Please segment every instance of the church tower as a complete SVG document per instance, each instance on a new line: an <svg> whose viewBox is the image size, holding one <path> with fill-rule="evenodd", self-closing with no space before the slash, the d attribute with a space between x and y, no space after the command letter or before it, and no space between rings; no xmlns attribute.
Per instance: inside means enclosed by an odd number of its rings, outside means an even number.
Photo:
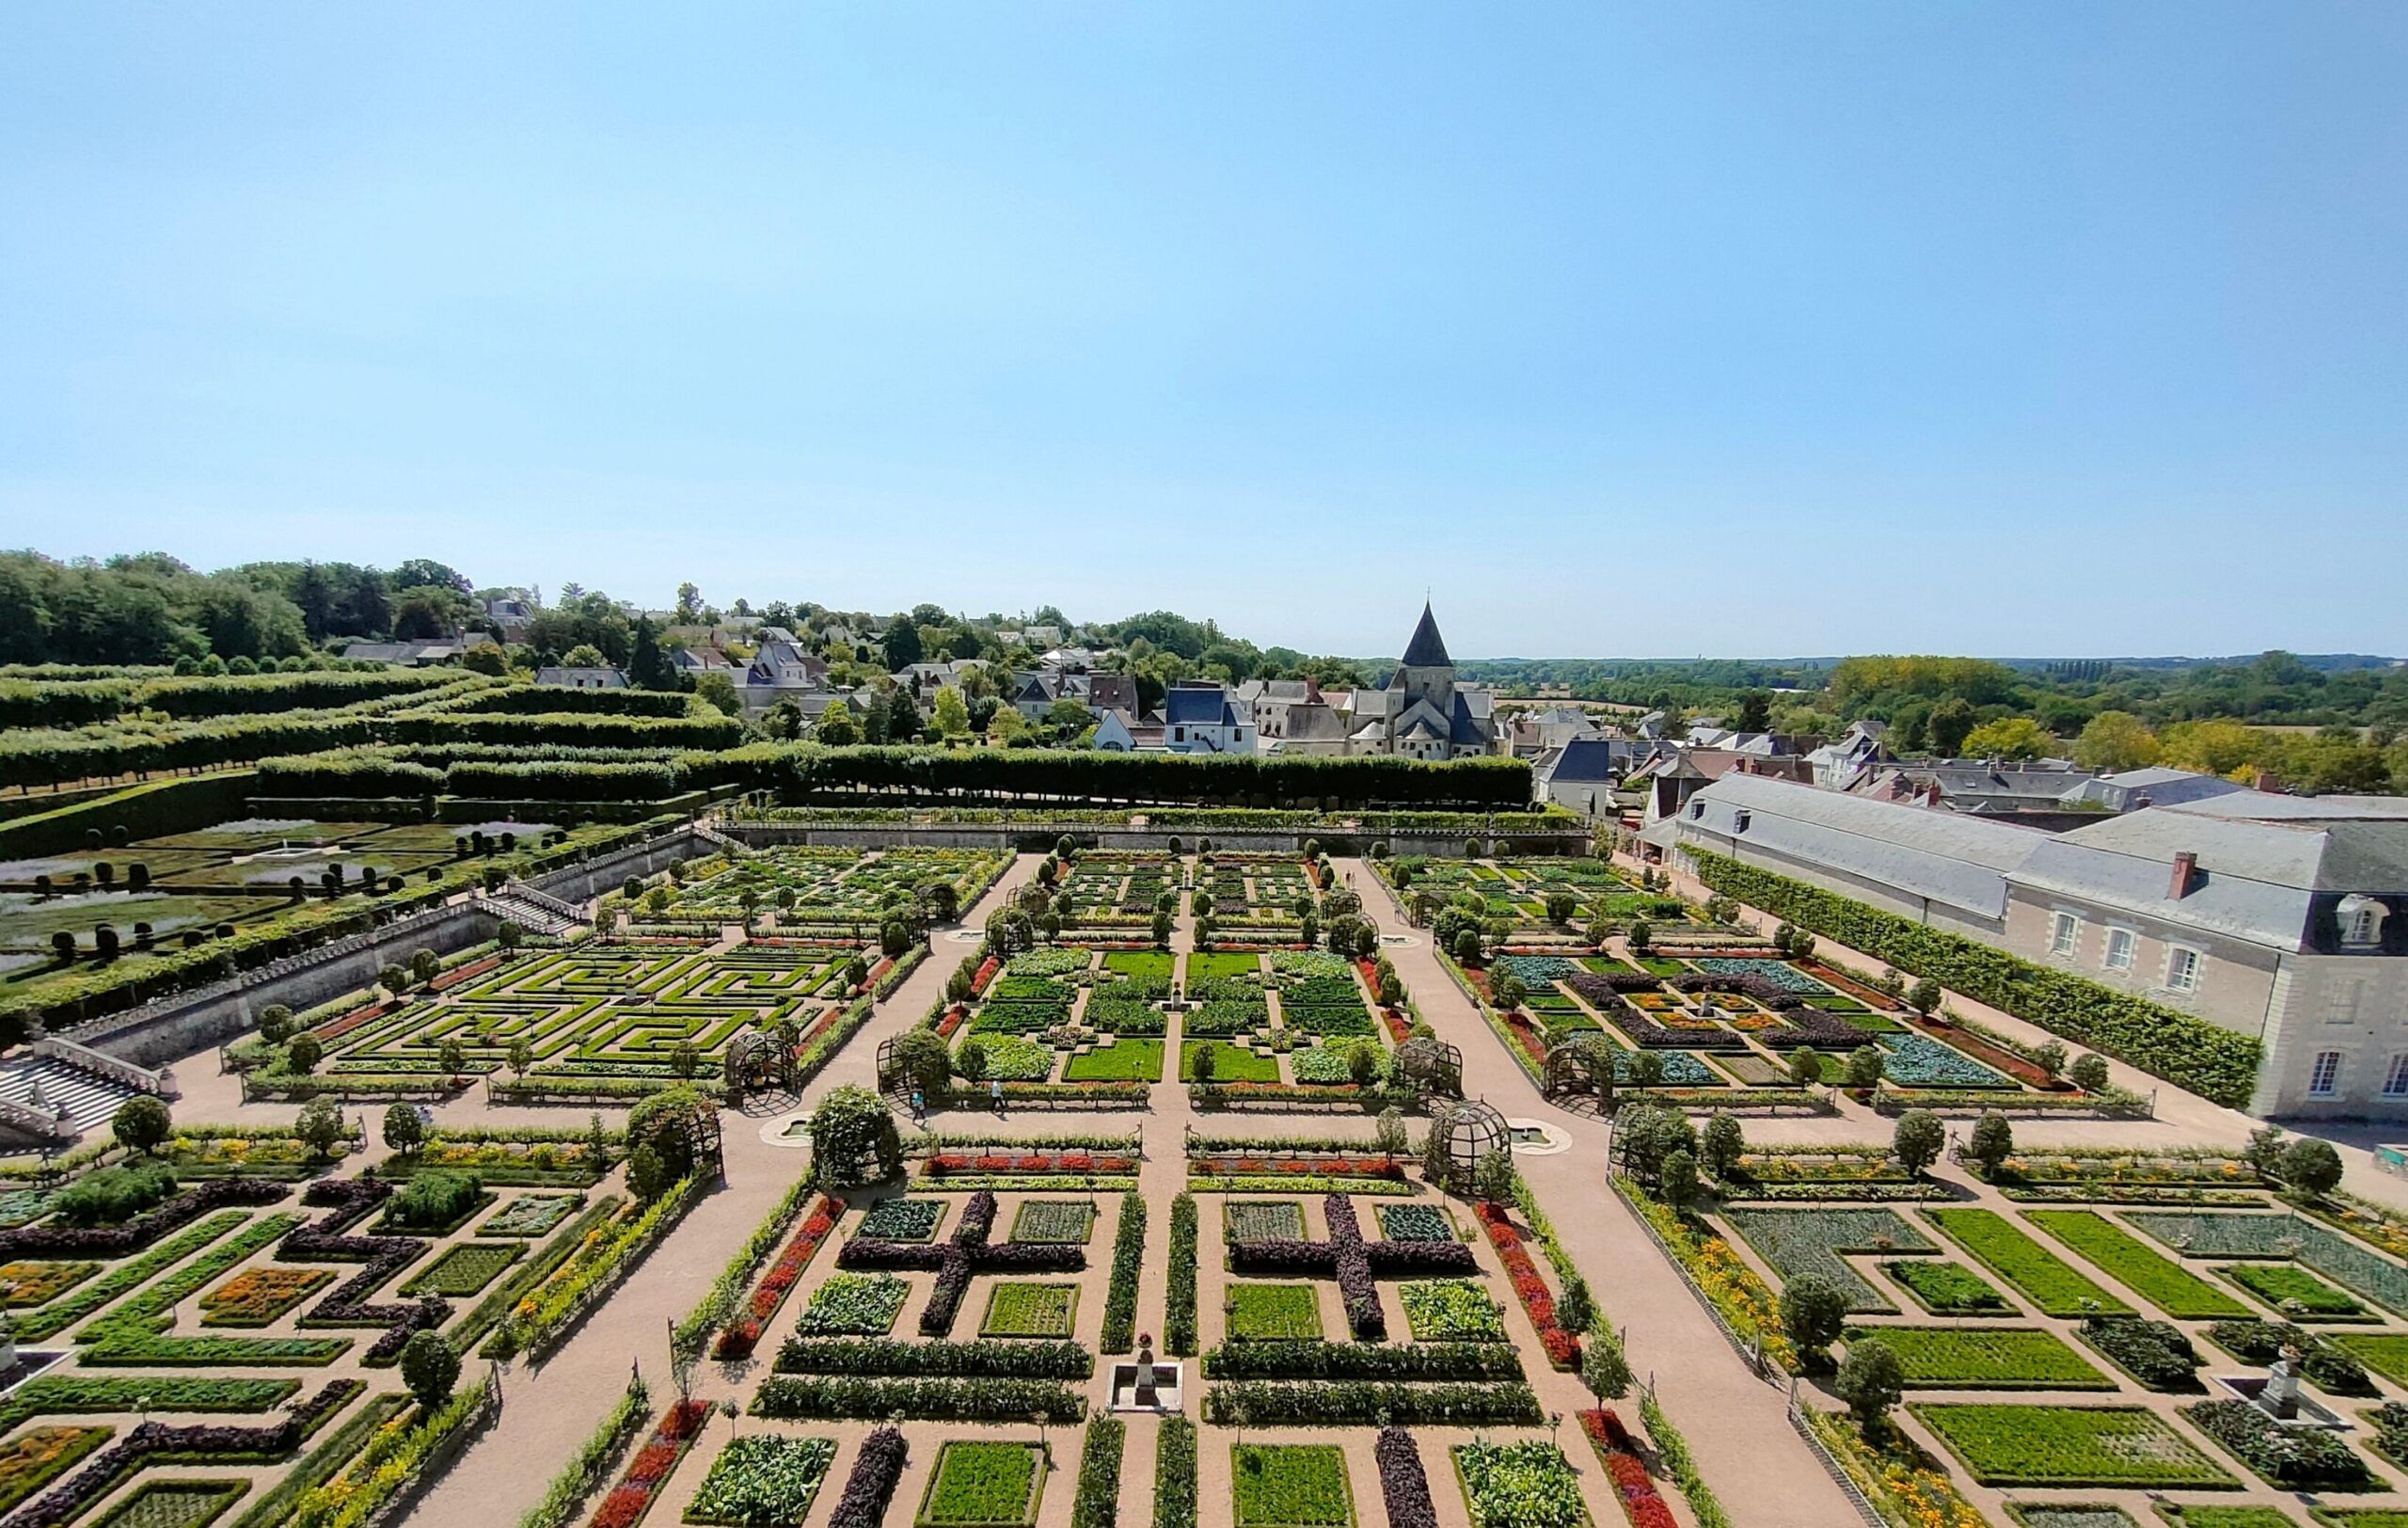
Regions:
<svg viewBox="0 0 2408 1528"><path fill-rule="evenodd" d="M1454 667L1437 628L1428 601L1403 654L1394 684L1403 693L1402 708L1408 709L1418 701L1428 700L1442 716L1451 715L1454 694Z"/></svg>

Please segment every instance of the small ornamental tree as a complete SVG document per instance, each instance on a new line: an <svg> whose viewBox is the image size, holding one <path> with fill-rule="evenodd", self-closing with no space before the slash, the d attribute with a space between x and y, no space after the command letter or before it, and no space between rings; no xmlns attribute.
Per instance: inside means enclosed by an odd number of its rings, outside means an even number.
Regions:
<svg viewBox="0 0 2408 1528"><path fill-rule="evenodd" d="M2034 1050L2030 1058L2052 1080L2064 1070L2068 1053L2065 1043L2058 1040L2052 1040Z"/></svg>
<svg viewBox="0 0 2408 1528"><path fill-rule="evenodd" d="M636 1146L630 1156L627 1180L630 1190L641 1203L650 1204L659 1199L679 1179L661 1154L649 1144Z"/></svg>
<svg viewBox="0 0 2408 1528"><path fill-rule="evenodd" d="M344 1138L344 1125L340 1108L332 1098L320 1096L312 1099L303 1106L295 1122L295 1136L309 1148L313 1160L324 1161L332 1158L335 1148Z"/></svg>
<svg viewBox="0 0 2408 1528"><path fill-rule="evenodd" d="M1514 1189L1518 1177L1510 1149L1500 1143L1481 1156L1475 1171L1474 1191L1477 1198L1501 1204L1512 1204L1514 1201Z"/></svg>
<svg viewBox="0 0 2408 1528"><path fill-rule="evenodd" d="M458 1075L465 1071L467 1060L464 1045L455 1038L446 1038L438 1047L438 1068L447 1074Z"/></svg>
<svg viewBox="0 0 2408 1528"><path fill-rule="evenodd" d="M1409 1137L1403 1117L1397 1107L1391 1106L1381 1111L1375 1123L1374 1146L1386 1157L1392 1160L1409 1151Z"/></svg>
<svg viewBox="0 0 2408 1528"><path fill-rule="evenodd" d="M693 1042L681 1042L673 1049L671 1060L673 1072L681 1081L691 1081L699 1072L702 1058L701 1050Z"/></svg>
<svg viewBox="0 0 2408 1528"><path fill-rule="evenodd" d="M869 977L869 967L867 962L858 954L848 960L846 969L846 979L848 986L855 990L865 989Z"/></svg>
<svg viewBox="0 0 2408 1528"><path fill-rule="evenodd" d="M1551 924L1560 927L1568 924L1577 907L1577 900L1572 893L1565 891L1555 891L1545 897L1544 903L1546 917Z"/></svg>
<svg viewBox="0 0 2408 1528"><path fill-rule="evenodd" d="M1627 1063L1629 1080L1632 1086L1644 1090L1661 1086L1665 1075L1665 1061L1661 1055L1653 1051L1640 1051L1633 1055Z"/></svg>
<svg viewBox="0 0 2408 1528"><path fill-rule="evenodd" d="M2286 1134L2280 1125L2268 1124L2253 1130L2248 1138L2243 1154L2255 1171L2266 1181L2278 1181L2281 1177L2282 1159L2288 1141Z"/></svg>
<svg viewBox="0 0 2408 1528"><path fill-rule="evenodd" d="M2334 1146L2321 1138L2302 1138L2292 1141L2283 1154L2281 1176L2287 1185L2311 1198L2320 1198L2339 1185L2343 1170L2341 1161Z"/></svg>
<svg viewBox="0 0 2408 1528"><path fill-rule="evenodd" d="M145 1094L132 1097L119 1106L112 1120L112 1133L120 1145L147 1155L167 1140L172 1129L172 1118L166 1103L156 1097Z"/></svg>
<svg viewBox="0 0 2408 1528"><path fill-rule="evenodd" d="M1490 981L1490 992L1494 1008L1502 1012L1509 1012L1519 1009L1528 995L1526 985L1511 967L1500 967Z"/></svg>
<svg viewBox="0 0 2408 1528"><path fill-rule="evenodd" d="M1585 1280L1576 1275L1565 1280L1563 1294L1557 1303L1557 1323L1565 1329L1576 1333L1588 1330L1596 1318L1595 1303Z"/></svg>
<svg viewBox="0 0 2408 1528"><path fill-rule="evenodd" d="M413 979L418 984L423 986L440 973L441 965L440 957L431 948L420 948L413 953L409 963Z"/></svg>
<svg viewBox="0 0 2408 1528"><path fill-rule="evenodd" d="M1744 1133L1739 1122L1727 1112L1717 1111L1706 1122L1701 1134L1700 1160L1717 1181L1727 1180L1739 1162L1745 1148Z"/></svg>
<svg viewBox="0 0 2408 1528"><path fill-rule="evenodd" d="M902 1080L927 1098L943 1098L951 1074L951 1058L943 1039L928 1028L915 1027L896 1037L892 1057Z"/></svg>
<svg viewBox="0 0 2408 1528"><path fill-rule="evenodd" d="M1847 1313L1847 1300L1837 1287L1821 1275L1807 1273L1791 1279L1781 1293L1780 1313L1782 1329L1802 1355L1817 1365L1824 1361L1827 1348L1841 1336Z"/></svg>
<svg viewBox="0 0 2408 1528"><path fill-rule="evenodd" d="M388 992L397 995L406 991L409 985L409 972L399 963L388 963L380 969L379 982Z"/></svg>
<svg viewBox="0 0 2408 1528"><path fill-rule="evenodd" d="M1846 1079L1848 1088L1863 1090L1877 1088L1881 1080L1886 1059L1883 1052L1874 1044L1864 1044L1852 1051L1847 1061Z"/></svg>
<svg viewBox="0 0 2408 1528"><path fill-rule="evenodd" d="M1438 1104L1431 1112L1421 1154L1421 1164L1425 1180L1434 1186L1446 1186L1451 1170L1451 1162L1447 1144L1447 1126L1451 1111L1450 1105Z"/></svg>
<svg viewBox="0 0 2408 1528"><path fill-rule="evenodd" d="M2015 1149L2012 1127L2005 1116L1994 1111L1985 1111L1975 1122L1968 1139L1967 1154L1982 1167L1985 1177L1994 1179Z"/></svg>
<svg viewBox="0 0 2408 1528"><path fill-rule="evenodd" d="M1208 1084L1214 1081L1217 1051L1213 1043L1198 1043L1187 1060L1192 1080L1197 1083Z"/></svg>
<svg viewBox="0 0 2408 1528"><path fill-rule="evenodd" d="M1819 1084L1823 1076L1824 1058L1809 1045L1801 1044L1792 1052L1789 1062L1789 1076L1795 1086L1808 1087Z"/></svg>
<svg viewBox="0 0 2408 1528"><path fill-rule="evenodd" d="M1870 1336L1850 1343L1847 1356L1840 1366L1834 1384L1834 1392L1846 1403L1855 1418L1869 1432L1881 1425L1888 1410L1903 1397L1904 1371L1894 1352L1885 1344Z"/></svg>
<svg viewBox="0 0 2408 1528"><path fill-rule="evenodd" d="M1376 1045L1367 1041L1358 1041L1348 1049L1347 1062L1350 1078L1355 1086L1369 1088L1376 1078L1380 1065L1379 1051Z"/></svg>
<svg viewBox="0 0 2408 1528"><path fill-rule="evenodd" d="M437 1331L422 1329L413 1333L404 1346L398 1362L402 1378L424 1414L431 1414L451 1396L462 1368L459 1356L450 1341Z"/></svg>
<svg viewBox="0 0 2408 1528"><path fill-rule="evenodd" d="M2068 1075L2075 1085L2087 1092L2099 1093L2110 1086L2109 1066L2106 1058L2097 1054L2085 1052L2072 1060L2068 1070Z"/></svg>
<svg viewBox="0 0 2408 1528"><path fill-rule="evenodd" d="M1481 960L1481 936L1476 930L1465 929L1456 935L1452 945L1452 953L1460 964L1474 965Z"/></svg>
<svg viewBox="0 0 2408 1528"><path fill-rule="evenodd" d="M1600 1401L1622 1399L1627 1395L1634 1380L1627 1360L1619 1342L1593 1335L1582 1349L1581 1380Z"/></svg>
<svg viewBox="0 0 2408 1528"><path fill-rule="evenodd" d="M904 1171L900 1135L893 1112L878 1095L859 1086L844 1086L828 1093L811 1117L809 1128L815 1150L815 1163L823 1186L841 1188L894 1180Z"/></svg>
<svg viewBox="0 0 2408 1528"><path fill-rule="evenodd" d="M1938 1117L1927 1109L1910 1109L1901 1116L1893 1132L1893 1154L1911 1176L1920 1176L1937 1160L1945 1141L1945 1132Z"/></svg>
<svg viewBox="0 0 2408 1528"><path fill-rule="evenodd" d="M1652 943L1652 926L1642 919L1634 921L1627 935L1628 946L1634 950L1643 952L1649 948Z"/></svg>
<svg viewBox="0 0 2408 1528"><path fill-rule="evenodd" d="M1938 981L1929 978L1922 978L1913 982L1907 992L1907 1002L1917 1013L1927 1016L1936 1010L1941 1000L1941 989Z"/></svg>
<svg viewBox="0 0 2408 1528"><path fill-rule="evenodd" d="M407 1155L417 1151L423 1142L425 1132L424 1124L416 1108L409 1104L397 1102L391 1105L385 1113L382 1124L382 1137L387 1146L397 1154Z"/></svg>
<svg viewBox="0 0 2408 1528"><path fill-rule="evenodd" d="M534 1058L532 1046L529 1040L522 1036L514 1040L508 1049L507 1061L515 1075L521 1079L531 1067Z"/></svg>
<svg viewBox="0 0 2408 1528"><path fill-rule="evenodd" d="M1684 1209L1697 1197L1700 1187L1696 1157L1687 1149L1674 1149L1665 1156L1659 1171L1659 1188L1664 1201L1677 1210Z"/></svg>
<svg viewBox="0 0 2408 1528"><path fill-rule="evenodd" d="M882 954L890 959L898 958L908 950L912 941L909 925L900 919L889 919L880 926L880 947Z"/></svg>
<svg viewBox="0 0 2408 1528"><path fill-rule="evenodd" d="M281 1044L291 1038L293 1030L293 1017L291 1008L281 1004L270 1004L261 1009L259 1015L259 1032L262 1040L271 1044Z"/></svg>
<svg viewBox="0 0 2408 1528"><path fill-rule="evenodd" d="M324 1044L314 1034L305 1031L294 1038L286 1048L286 1058L288 1069L297 1074L306 1075L310 1074L323 1058Z"/></svg>

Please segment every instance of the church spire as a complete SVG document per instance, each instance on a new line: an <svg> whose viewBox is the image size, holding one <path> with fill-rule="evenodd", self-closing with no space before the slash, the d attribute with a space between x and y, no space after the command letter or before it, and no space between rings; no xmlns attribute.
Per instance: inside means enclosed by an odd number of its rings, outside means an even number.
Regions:
<svg viewBox="0 0 2408 1528"><path fill-rule="evenodd" d="M1402 666L1408 668L1452 668L1452 663L1437 628L1430 603L1425 599L1425 607L1402 659Z"/></svg>

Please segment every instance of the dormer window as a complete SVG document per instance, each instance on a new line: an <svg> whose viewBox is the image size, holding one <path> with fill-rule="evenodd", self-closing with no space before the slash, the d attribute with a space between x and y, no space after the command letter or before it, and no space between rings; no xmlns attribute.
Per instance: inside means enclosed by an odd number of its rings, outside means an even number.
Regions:
<svg viewBox="0 0 2408 1528"><path fill-rule="evenodd" d="M2374 899L2356 893L2342 899L2336 908L2342 944L2347 947L2367 948L2379 946L2382 941L2382 925L2388 912L2384 905Z"/></svg>
<svg viewBox="0 0 2408 1528"><path fill-rule="evenodd" d="M1691 803L1689 813L1692 820L1703 820L1705 812L1705 804L1703 801Z"/></svg>
<svg viewBox="0 0 2408 1528"><path fill-rule="evenodd" d="M1750 827L1751 820L1751 814L1748 811L1742 810L1735 814L1734 831L1737 833L1745 833Z"/></svg>

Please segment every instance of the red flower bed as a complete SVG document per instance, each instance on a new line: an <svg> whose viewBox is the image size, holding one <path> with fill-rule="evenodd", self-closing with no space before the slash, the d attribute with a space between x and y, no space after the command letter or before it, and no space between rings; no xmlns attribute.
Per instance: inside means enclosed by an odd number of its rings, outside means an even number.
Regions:
<svg viewBox="0 0 2408 1528"><path fill-rule="evenodd" d="M1553 1367L1563 1372L1577 1368L1581 1350L1577 1336L1558 1324L1554 1297L1542 1278L1519 1231L1511 1222L1503 1207L1485 1199L1475 1205L1476 1218L1504 1265L1513 1286L1538 1332Z"/></svg>
<svg viewBox="0 0 2408 1528"><path fill-rule="evenodd" d="M768 1322L776 1314L821 1245L833 1229L846 1207L840 1200L825 1195L750 1295L743 1315L718 1334L713 1356L724 1360L744 1359L752 1353Z"/></svg>
<svg viewBox="0 0 2408 1528"><path fill-rule="evenodd" d="M941 1154L930 1156L925 1176L936 1177L953 1173L1089 1174L1126 1174L1137 1170L1133 1158L1077 1152L1061 1154L1036 1153L978 1154Z"/></svg>
<svg viewBox="0 0 2408 1528"><path fill-rule="evenodd" d="M325 1042L335 1040L396 1011L403 1005L398 1002L380 1002L353 1011L309 1031Z"/></svg>
<svg viewBox="0 0 2408 1528"><path fill-rule="evenodd" d="M428 985L427 991L440 992L491 971L501 963L502 956L492 955L439 974Z"/></svg>
<svg viewBox="0 0 2408 1528"><path fill-rule="evenodd" d="M1654 1484L1632 1439L1615 1412L1608 1408L1578 1412L1579 1423L1608 1472L1633 1528L1677 1528L1677 1520Z"/></svg>
<svg viewBox="0 0 2408 1528"><path fill-rule="evenodd" d="M869 971L867 979L863 984L864 990L875 986L895 964L895 961L890 958L881 958Z"/></svg>
<svg viewBox="0 0 2408 1528"><path fill-rule="evenodd" d="M970 1009L965 1005L957 1004L951 1007L940 1020L936 1031L941 1038L948 1038L954 1034L970 1014ZM993 963L990 959L990 965Z"/></svg>
<svg viewBox="0 0 2408 1528"><path fill-rule="evenodd" d="M989 956L981 964L973 979L972 995L981 995L1001 968L1002 963L998 957Z"/></svg>
<svg viewBox="0 0 2408 1528"><path fill-rule="evenodd" d="M1278 1158L1221 1158L1202 1157L1191 1162L1191 1175L1202 1177L1220 1175L1258 1176L1281 1174L1374 1177L1401 1180L1406 1175L1402 1165L1390 1159L1339 1157L1319 1160L1288 1157Z"/></svg>
<svg viewBox="0 0 2408 1528"><path fill-rule="evenodd" d="M664 1413L645 1443L632 1458L619 1483L606 1495L591 1520L592 1528L632 1528L646 1515L656 1495L700 1431L713 1409L711 1403L693 1398L673 1403Z"/></svg>
<svg viewBox="0 0 2408 1528"><path fill-rule="evenodd" d="M1531 1059L1543 1068L1546 1058L1546 1043L1545 1038L1519 1011L1500 1014L1499 1018Z"/></svg>

